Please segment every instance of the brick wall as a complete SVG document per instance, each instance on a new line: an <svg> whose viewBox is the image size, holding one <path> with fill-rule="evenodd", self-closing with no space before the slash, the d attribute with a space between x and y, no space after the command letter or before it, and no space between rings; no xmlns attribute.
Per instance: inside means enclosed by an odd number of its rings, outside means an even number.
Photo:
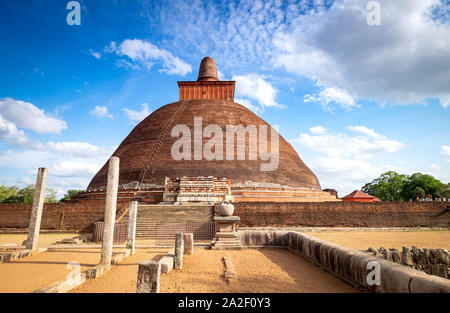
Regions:
<svg viewBox="0 0 450 313"><path fill-rule="evenodd" d="M242 217L240 226L306 226L325 227L329 226L338 227L412 227L416 226L427 227L450 227L450 203L404 202L405 203L389 202L368 203L346 202L329 202L327 203L235 203L235 215ZM91 201L86 203L67 203L45 204L41 229L46 230L60 230L91 231L93 223L103 220L104 214L104 202L100 201L96 202ZM0 228L28 228L29 220L31 213L31 204L0 204ZM116 217L121 216L128 206L128 203L118 203Z"/></svg>
<svg viewBox="0 0 450 313"><path fill-rule="evenodd" d="M93 223L103 220L104 216L104 202L77 203L66 203L44 204L43 215L41 225L41 229L46 230L63 230L86 231L92 231L92 227ZM28 228L32 204L0 204L0 228ZM116 216L119 217L123 211L128 207L128 203L118 203Z"/></svg>
<svg viewBox="0 0 450 313"><path fill-rule="evenodd" d="M410 202L380 202L372 203L350 202L324 202L320 203L235 203L235 215L242 217L240 226L298 226L325 227L329 226L338 227L412 227L416 226L429 227L450 227L450 203Z"/></svg>

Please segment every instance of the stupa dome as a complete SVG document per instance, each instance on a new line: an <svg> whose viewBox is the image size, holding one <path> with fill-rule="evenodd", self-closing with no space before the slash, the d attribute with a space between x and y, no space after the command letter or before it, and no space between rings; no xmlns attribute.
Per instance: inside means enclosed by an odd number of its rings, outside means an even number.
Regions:
<svg viewBox="0 0 450 313"><path fill-rule="evenodd" d="M127 184L134 181L146 184L164 185L164 177L203 176L230 177L232 184L251 182L278 184L288 186L310 188L320 190L318 179L304 163L290 144L280 136L279 141L279 161L278 168L273 171L261 171L261 163L268 163L260 159L254 160L227 160L192 160L174 160L171 154L171 149L178 137L171 137L171 128L176 125L185 125L194 130L194 118L201 118L203 126L212 125L219 125L226 134L226 125L241 125L245 127L249 125L266 125L270 129L268 124L258 116L242 105L231 101L223 100L198 99L171 103L159 108L136 126L112 155L120 157L120 184ZM106 185L108 165L106 163L91 181L89 188L94 188ZM246 157L249 151L249 140L245 140ZM203 146L209 139L203 138ZM195 155L192 144L191 156Z"/></svg>
<svg viewBox="0 0 450 313"><path fill-rule="evenodd" d="M196 181L216 179L223 185L228 180L228 193L233 194L235 201L335 201L336 197L322 191L318 179L300 158L292 146L265 121L242 105L234 102L235 81L218 81L215 61L209 56L202 60L197 81L179 81L179 101L162 106L140 122L122 142L112 155L120 158L120 171L119 182L122 193L118 201L126 201L139 195L140 201L158 203L162 201L164 189L168 195L171 184L177 178L192 184L195 192ZM101 199L107 183L108 161L90 182L87 192L79 198ZM277 166L270 170L261 170L269 159L262 157L264 152L275 151L271 145L273 138L278 138ZM209 158L202 154L214 136L219 139L217 132L221 133L219 144L209 150L215 152L223 150L223 158ZM183 153L188 152L182 158L174 157L174 146L179 147L181 136L176 127L190 131L188 136L181 138L190 142L182 147ZM229 126L238 127L247 131L244 136L233 135L232 144L228 146L227 130ZM206 127L211 127L216 130L205 137ZM252 127L259 131L250 141ZM267 138L267 150L262 150L261 144ZM234 158L228 158L228 148ZM266 135L260 136L265 127ZM203 187L209 183L200 183ZM186 183L179 183L180 188ZM237 157L240 150L241 158ZM241 157L244 150L245 156Z"/></svg>

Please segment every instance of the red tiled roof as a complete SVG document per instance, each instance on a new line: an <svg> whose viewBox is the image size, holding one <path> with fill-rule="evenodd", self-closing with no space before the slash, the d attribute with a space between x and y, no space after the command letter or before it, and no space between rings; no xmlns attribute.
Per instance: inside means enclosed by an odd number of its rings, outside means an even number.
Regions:
<svg viewBox="0 0 450 313"><path fill-rule="evenodd" d="M343 197L343 199L349 199L351 198L356 199L354 198L363 199L374 199L379 201L379 199L371 195L369 195L359 190L354 190L354 191L347 195L348 196Z"/></svg>

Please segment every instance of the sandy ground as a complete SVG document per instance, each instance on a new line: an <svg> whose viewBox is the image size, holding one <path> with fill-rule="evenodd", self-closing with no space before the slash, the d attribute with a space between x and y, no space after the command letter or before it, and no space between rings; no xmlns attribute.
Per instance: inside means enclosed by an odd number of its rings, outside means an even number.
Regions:
<svg viewBox="0 0 450 313"><path fill-rule="evenodd" d="M358 291L343 282L303 259L285 250L270 249L233 251L219 251L196 248L193 256L184 256L184 268L180 271L176 270L161 276L161 292L354 292ZM31 292L66 278L72 269L67 269L67 264L72 261L80 263L81 271L96 265L100 259L100 249L80 249L74 248L42 253L15 262L0 264L0 293L9 292ZM355 230L347 231L321 230L306 232L312 235L341 245L357 249L378 248L382 245L386 248L396 248L416 246L420 248L445 248L450 250L450 230L441 231L369 230ZM117 265L98 279L88 281L72 291L81 293L112 292L135 292L138 263L143 260L158 260L167 252L168 248L154 248L152 249L137 249L137 254L126 259L123 264ZM224 265L222 260L224 256L231 257L238 277L229 284L223 279ZM40 234L40 246L46 246L64 238L71 238L78 234ZM11 243L21 244L26 238L27 234L0 234L0 244ZM150 244L143 240L141 244Z"/></svg>
<svg viewBox="0 0 450 313"><path fill-rule="evenodd" d="M10 263L0 263L0 293L10 292L15 293L31 292L37 289L45 287L51 284L66 278L73 268L68 268L68 263L74 261L80 263L80 270L83 271L98 264L100 260L100 249L70 250L65 249L49 252L44 252Z"/></svg>
<svg viewBox="0 0 450 313"><path fill-rule="evenodd" d="M245 293L268 293L273 292L277 293L290 292L358 292L357 290L300 257L288 251L279 249L253 249L237 251L213 250L195 249L194 255L184 255L183 270L172 270L168 275L164 274L161 277L161 292L168 293L186 292L191 293L196 292L227 293L232 292ZM230 257L235 268L237 277L228 284L224 279L224 265L222 260L224 256Z"/></svg>
<svg viewBox="0 0 450 313"><path fill-rule="evenodd" d="M80 234L73 233L75 234L65 233L63 234L40 234L39 239L39 246L47 246L65 238L72 238L79 235ZM22 242L27 239L28 234L0 234L0 245L14 243L21 247Z"/></svg>
<svg viewBox="0 0 450 313"><path fill-rule="evenodd" d="M140 261L149 260L158 260L168 252L168 249L137 249L136 254L126 258L122 264L114 265L111 270L96 279L90 279L80 286L71 290L70 293L135 293L137 281L138 265Z"/></svg>
<svg viewBox="0 0 450 313"><path fill-rule="evenodd" d="M356 249L378 248L382 246L386 248L395 248L400 249L404 246L409 247L416 246L419 248L442 248L450 250L450 231L445 231L328 231L306 232L309 234L325 240L333 242L340 245Z"/></svg>

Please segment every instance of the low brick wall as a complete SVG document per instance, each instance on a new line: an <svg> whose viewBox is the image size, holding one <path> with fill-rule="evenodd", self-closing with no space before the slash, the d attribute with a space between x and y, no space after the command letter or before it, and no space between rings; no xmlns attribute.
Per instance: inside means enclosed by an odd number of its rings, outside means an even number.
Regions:
<svg viewBox="0 0 450 313"><path fill-rule="evenodd" d="M104 202L94 202L90 203L64 203L44 204L41 226L41 230L53 230L92 231L92 227L95 222L102 221L104 217ZM31 214L31 210L32 204L0 204L0 228L28 228ZM120 216L121 212L128 207L128 203L118 203L116 216Z"/></svg>
<svg viewBox="0 0 450 313"><path fill-rule="evenodd" d="M264 203L235 203L235 210L234 215L240 216L241 220L240 226L296 226L319 227L450 227L450 203L428 202L380 202L374 203L352 202L294 203L276 203L272 202Z"/></svg>
<svg viewBox="0 0 450 313"><path fill-rule="evenodd" d="M404 203L392 202L368 203L344 202L305 203L257 203L235 203L235 215L240 216L241 220L240 226L296 226L319 227L450 227L450 203L402 202ZM44 205L43 217L41 226L41 230L80 231L92 231L93 223L100 221L104 218L104 201L90 201L86 202L58 203ZM0 228L28 228L32 204L0 204ZM129 204L125 203L118 203L116 217L122 216Z"/></svg>
<svg viewBox="0 0 450 313"><path fill-rule="evenodd" d="M424 274L426 273L398 264L394 263L378 257L364 253L360 251L338 245L306 234L295 232L287 232L239 231L239 237L243 246L252 247L260 247L269 246L285 248L315 264L357 288L382 293L450 293L450 281L440 277ZM367 277L374 269L367 264L372 261L379 263L380 284L369 285L367 281Z"/></svg>

